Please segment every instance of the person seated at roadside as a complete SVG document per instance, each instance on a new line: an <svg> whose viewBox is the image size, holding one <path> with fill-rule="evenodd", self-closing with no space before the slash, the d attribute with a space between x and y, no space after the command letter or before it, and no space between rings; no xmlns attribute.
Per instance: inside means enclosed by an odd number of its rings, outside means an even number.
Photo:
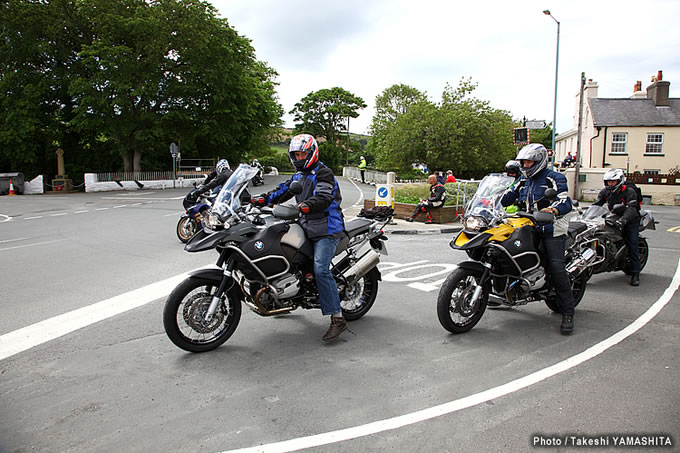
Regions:
<svg viewBox="0 0 680 453"><path fill-rule="evenodd" d="M446 190L443 184L437 180L437 176L434 174L428 177L428 182L430 185L430 197L426 200L422 200L418 203L414 212L406 221L413 222L418 215L422 212L426 212L427 216L426 224L431 224L433 223L430 211L431 209L443 206L446 198Z"/></svg>
<svg viewBox="0 0 680 453"><path fill-rule="evenodd" d="M456 183L457 181L454 175L453 174L452 170L448 170L447 173L447 175L445 183Z"/></svg>

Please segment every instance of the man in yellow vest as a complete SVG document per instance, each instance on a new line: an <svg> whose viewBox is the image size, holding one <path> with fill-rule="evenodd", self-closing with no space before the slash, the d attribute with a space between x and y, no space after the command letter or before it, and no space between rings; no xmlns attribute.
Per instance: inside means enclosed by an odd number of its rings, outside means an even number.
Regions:
<svg viewBox="0 0 680 453"><path fill-rule="evenodd" d="M360 156L360 162L359 167L361 175L362 183L365 183L365 172L366 166L367 164L365 159L364 156Z"/></svg>

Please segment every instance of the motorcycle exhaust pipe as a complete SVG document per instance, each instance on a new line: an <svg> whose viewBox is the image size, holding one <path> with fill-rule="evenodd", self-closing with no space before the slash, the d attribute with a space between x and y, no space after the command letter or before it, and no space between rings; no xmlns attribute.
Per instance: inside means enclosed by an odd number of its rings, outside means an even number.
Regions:
<svg viewBox="0 0 680 453"><path fill-rule="evenodd" d="M580 257L570 264L566 269L569 274L579 273L583 271L589 265L593 262L596 257L596 253L591 249L586 249L580 256Z"/></svg>
<svg viewBox="0 0 680 453"><path fill-rule="evenodd" d="M372 249L370 249L353 265L341 274L346 280L350 286L355 284L358 281L379 264L381 255Z"/></svg>

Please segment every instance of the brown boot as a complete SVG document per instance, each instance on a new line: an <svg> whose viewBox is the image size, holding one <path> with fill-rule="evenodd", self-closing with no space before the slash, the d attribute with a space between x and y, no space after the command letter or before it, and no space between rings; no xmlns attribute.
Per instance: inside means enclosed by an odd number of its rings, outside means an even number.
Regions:
<svg viewBox="0 0 680 453"><path fill-rule="evenodd" d="M331 319L329 328L325 335L321 338L325 342L330 342L336 340L343 331L347 329L347 324L343 317L339 317L331 316Z"/></svg>

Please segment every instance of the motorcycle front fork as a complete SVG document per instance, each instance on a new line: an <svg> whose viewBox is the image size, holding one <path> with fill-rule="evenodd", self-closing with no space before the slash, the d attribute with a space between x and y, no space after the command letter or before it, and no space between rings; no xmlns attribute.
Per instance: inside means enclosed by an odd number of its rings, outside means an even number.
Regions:
<svg viewBox="0 0 680 453"><path fill-rule="evenodd" d="M223 273L223 277L217 290L212 297L210 305L206 313L205 317L205 321L208 322L212 321L222 299L222 295L224 294L227 289L228 282L232 281L232 270L234 266L234 262L232 260L227 266Z"/></svg>
<svg viewBox="0 0 680 453"><path fill-rule="evenodd" d="M480 277L479 282L475 287L473 294L470 300L470 306L474 306L482 293L484 285L488 279L490 275L490 269L491 265L487 263L482 263L485 267L481 277Z"/></svg>

